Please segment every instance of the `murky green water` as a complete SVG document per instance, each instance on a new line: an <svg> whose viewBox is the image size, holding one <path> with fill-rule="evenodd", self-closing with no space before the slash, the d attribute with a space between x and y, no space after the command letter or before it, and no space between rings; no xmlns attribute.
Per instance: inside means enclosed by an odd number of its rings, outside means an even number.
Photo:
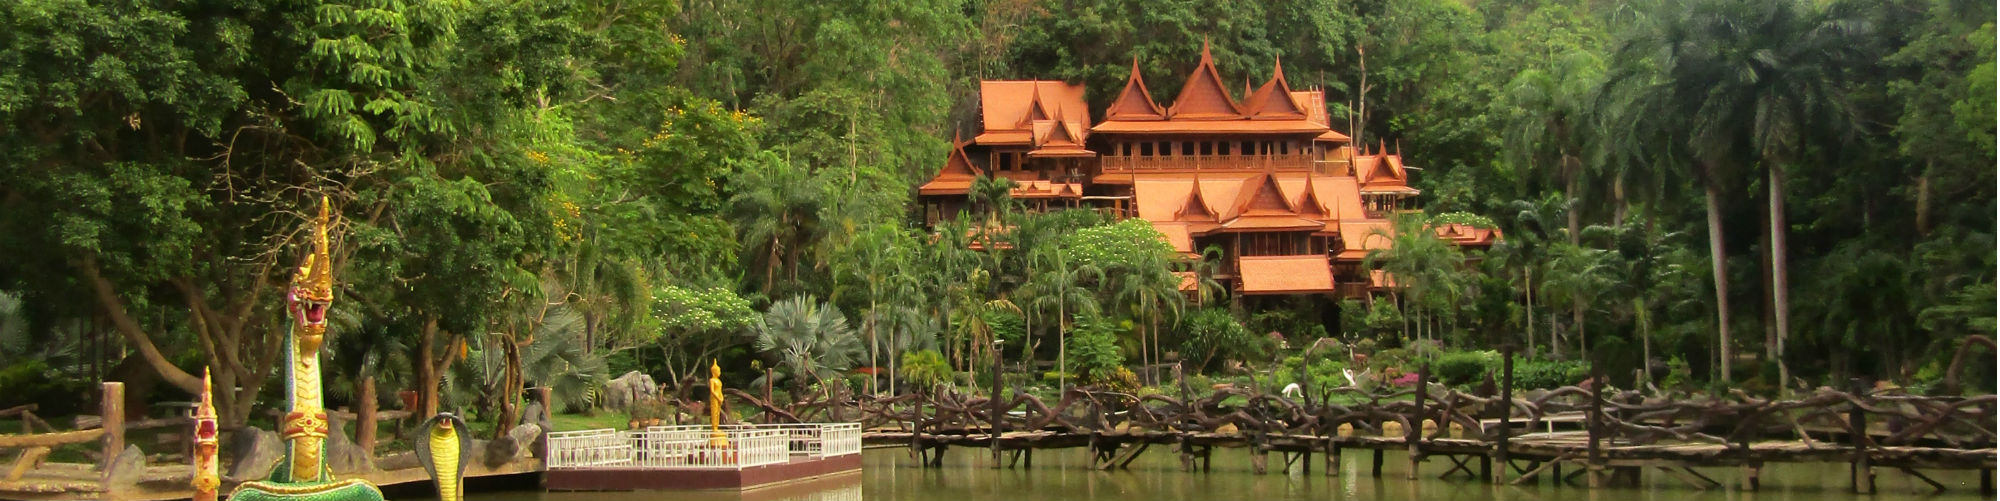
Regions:
<svg viewBox="0 0 2000 501"><path fill-rule="evenodd" d="M1765 467L1759 492L1744 492L1738 468L1702 469L1705 474L1727 485L1721 489L1699 490L1660 471L1645 472L1642 487L1592 490L1578 487L1552 487L1546 480L1535 485L1498 487L1461 476L1445 481L1437 478L1451 463L1441 457L1423 465L1418 480L1404 480L1407 462L1401 453L1387 453L1381 479L1369 476L1371 458L1367 451L1351 450L1344 456L1339 477L1324 476L1322 456L1315 456L1313 473L1276 471L1281 455L1270 455L1274 471L1261 475L1252 473L1247 452L1236 449L1216 449L1210 473L1184 473L1170 447L1155 447L1123 471L1091 471L1089 455L1082 449L1037 451L1033 469L993 469L986 450L953 449L944 468L921 469L904 449L880 449L865 451L864 472L746 493L720 492L547 493L529 490L478 493L469 498L475 500L787 500L807 501L870 500L987 500L991 499L1126 500L1268 499L1273 500L1384 499L1461 499L1702 500L1993 499L1978 492L1978 473L1966 471L1926 471L1928 475L1953 489L1933 497L1926 485L1895 470L1878 470L1878 495L1860 496L1848 493L1846 464L1778 464Z"/></svg>

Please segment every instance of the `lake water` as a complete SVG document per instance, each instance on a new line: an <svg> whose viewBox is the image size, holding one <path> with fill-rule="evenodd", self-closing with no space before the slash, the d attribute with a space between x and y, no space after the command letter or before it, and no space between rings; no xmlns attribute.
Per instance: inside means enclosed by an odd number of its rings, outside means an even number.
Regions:
<svg viewBox="0 0 2000 501"><path fill-rule="evenodd" d="M1646 472L1641 488L1620 487L1594 490L1578 487L1553 487L1545 480L1533 486L1498 486L1462 477L1442 481L1437 478L1451 463L1440 456L1423 465L1418 480L1404 480L1407 461L1400 452L1386 453L1382 478L1369 477L1370 455L1366 450L1350 450L1344 455L1339 477L1327 477L1322 470L1324 458L1315 454L1313 473L1279 472L1282 455L1269 455L1273 471L1260 475L1252 472L1247 451L1216 448L1210 472L1183 472L1171 447L1154 447L1133 463L1128 471L1090 470L1090 458L1085 449L1045 450L1036 452L1033 469L994 469L986 449L953 448L943 468L920 468L904 448L865 450L863 472L749 492L620 492L548 493L531 490L489 491L467 496L472 500L640 500L739 501L952 500L1186 500L1215 499L1326 500L1332 499L1683 500L1926 499L1930 500L1993 499L1977 492L1979 475L1970 471L1928 471L1924 472L1952 489L1934 497L1927 486L1899 471L1878 468L1876 496L1849 494L1846 464L1770 464L1764 468L1759 492L1744 492L1739 468L1703 469L1703 473L1727 485L1721 489L1700 490L1658 471Z"/></svg>

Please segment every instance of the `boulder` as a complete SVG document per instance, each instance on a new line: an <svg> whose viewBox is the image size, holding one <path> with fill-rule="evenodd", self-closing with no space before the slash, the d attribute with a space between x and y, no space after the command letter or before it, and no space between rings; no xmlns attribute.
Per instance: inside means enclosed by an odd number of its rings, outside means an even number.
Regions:
<svg viewBox="0 0 2000 501"><path fill-rule="evenodd" d="M284 448L281 439L276 433L253 427L245 427L231 433L227 446L228 453L225 457L234 458L234 461L224 473L225 477L234 481L243 481L262 480L268 477L282 458Z"/></svg>
<svg viewBox="0 0 2000 501"><path fill-rule="evenodd" d="M396 470L421 467L420 463L413 452L401 452L384 456L376 465L381 469L385 471L392 471Z"/></svg>
<svg viewBox="0 0 2000 501"><path fill-rule="evenodd" d="M607 383L604 392L604 406L609 409L622 411L628 408L632 403L657 392L658 386L650 376L638 371L631 371Z"/></svg>
<svg viewBox="0 0 2000 501"><path fill-rule="evenodd" d="M349 439L345 430L346 421L340 418L337 413L328 413L329 433L325 443L328 466L334 474L349 474L369 471L374 468L373 459L353 441Z"/></svg>
<svg viewBox="0 0 2000 501"><path fill-rule="evenodd" d="M531 455L539 457L545 448L544 441L546 434L554 430L553 423L547 418L547 414L540 403L531 401L523 407L523 411L521 415L520 425L536 425L539 429L533 440L529 441L530 445L529 450Z"/></svg>
<svg viewBox="0 0 2000 501"><path fill-rule="evenodd" d="M490 469L498 468L516 459L528 457L532 451L531 445L542 435L542 428L537 424L524 424L510 429L507 434L485 444L476 450L483 450L482 462Z"/></svg>
<svg viewBox="0 0 2000 501"><path fill-rule="evenodd" d="M129 488L137 485L144 477L146 470L146 456L136 445L128 445L109 465L104 473L105 486L109 489L116 489Z"/></svg>

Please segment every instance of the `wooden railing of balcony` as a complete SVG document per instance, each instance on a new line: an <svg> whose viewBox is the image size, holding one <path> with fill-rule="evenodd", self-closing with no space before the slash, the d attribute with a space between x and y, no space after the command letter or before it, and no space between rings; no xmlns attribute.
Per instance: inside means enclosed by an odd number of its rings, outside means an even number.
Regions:
<svg viewBox="0 0 2000 501"><path fill-rule="evenodd" d="M1314 166L1313 158L1305 155L1166 155L1162 156L1108 156L1100 158L1103 172L1190 170L1227 170L1231 169L1250 170L1270 167L1280 169L1308 169Z"/></svg>

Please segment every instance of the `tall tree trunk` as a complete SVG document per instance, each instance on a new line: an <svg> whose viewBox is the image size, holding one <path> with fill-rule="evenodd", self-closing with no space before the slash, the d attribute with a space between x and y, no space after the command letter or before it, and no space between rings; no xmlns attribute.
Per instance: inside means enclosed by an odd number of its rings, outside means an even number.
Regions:
<svg viewBox="0 0 2000 501"><path fill-rule="evenodd" d="M1925 169L1919 176L1916 183L1915 210L1915 223L1919 235L1927 235L1931 227L1931 207L1930 184L1932 164L1927 162Z"/></svg>
<svg viewBox="0 0 2000 501"><path fill-rule="evenodd" d="M502 436L506 436L518 419L518 401L522 393L523 381L520 364L519 345L511 338L501 340L500 347L503 351L506 366L504 370L501 385L497 392L500 410L494 436L496 440Z"/></svg>
<svg viewBox="0 0 2000 501"><path fill-rule="evenodd" d="M1566 164L1568 175L1567 186L1565 196L1565 212L1567 217L1568 239L1569 243L1574 246L1580 244L1581 220L1580 200L1581 196L1581 172L1580 161L1569 155L1565 154L1562 161Z"/></svg>
<svg viewBox="0 0 2000 501"><path fill-rule="evenodd" d="M1704 181L1704 190L1713 279L1716 299L1716 311L1718 323L1718 362L1722 380L1726 384L1732 380L1731 364L1733 364L1729 321L1728 288L1724 239L1722 230L1720 190L1715 181Z"/></svg>
<svg viewBox="0 0 2000 501"><path fill-rule="evenodd" d="M1758 243L1752 255L1758 264L1759 277L1758 286L1762 296L1758 310L1763 331L1764 348L1762 360L1769 362L1776 354L1776 334L1774 309L1775 299L1772 286L1774 282L1771 258L1771 232L1761 230L1758 234ZM1760 222L1768 228L1771 224L1770 213L1767 204L1758 207ZM1752 376L1763 373L1761 369Z"/></svg>
<svg viewBox="0 0 2000 501"><path fill-rule="evenodd" d="M1534 326L1534 293L1532 267L1523 266L1523 272L1525 277L1524 284L1526 291L1527 317L1526 319L1527 333L1525 337L1527 341L1527 352L1530 359L1536 358L1534 338L1536 333Z"/></svg>
<svg viewBox="0 0 2000 501"><path fill-rule="evenodd" d="M1573 304L1572 313L1573 322L1578 332L1579 350L1579 356L1585 357L1589 357L1587 337L1587 328L1584 316L1584 302L1580 300Z"/></svg>
<svg viewBox="0 0 2000 501"><path fill-rule="evenodd" d="M1614 202L1613 206L1614 212L1614 225L1622 225L1625 221L1629 210L1629 206L1626 194L1625 181L1624 177L1622 173L1614 175L1613 183L1613 194Z"/></svg>
<svg viewBox="0 0 2000 501"><path fill-rule="evenodd" d="M420 418L435 416L438 405L436 401L438 376L432 371L436 348L435 343L436 319L427 319L420 332L418 343L418 360L413 364L416 371L416 389L418 396L418 405L416 410L421 410Z"/></svg>
<svg viewBox="0 0 2000 501"><path fill-rule="evenodd" d="M876 380L879 369L878 354L880 350L880 345L877 339L879 310L877 299L878 294L871 290L870 306L867 323L867 333L870 345L869 358L871 374L869 380L868 389L871 396L879 395Z"/></svg>
<svg viewBox="0 0 2000 501"><path fill-rule="evenodd" d="M1066 366L1066 300L1058 298L1058 317L1057 321L1059 348L1059 393L1057 398L1059 399L1066 393L1069 376Z"/></svg>
<svg viewBox="0 0 2000 501"><path fill-rule="evenodd" d="M1788 278L1786 268L1786 227L1784 211L1784 185L1783 162L1772 162L1768 167L1770 192L1769 197L1772 272L1773 276L1773 306L1776 332L1775 359L1778 365L1780 396L1787 395L1789 386L1789 370L1784 358L1789 322Z"/></svg>

